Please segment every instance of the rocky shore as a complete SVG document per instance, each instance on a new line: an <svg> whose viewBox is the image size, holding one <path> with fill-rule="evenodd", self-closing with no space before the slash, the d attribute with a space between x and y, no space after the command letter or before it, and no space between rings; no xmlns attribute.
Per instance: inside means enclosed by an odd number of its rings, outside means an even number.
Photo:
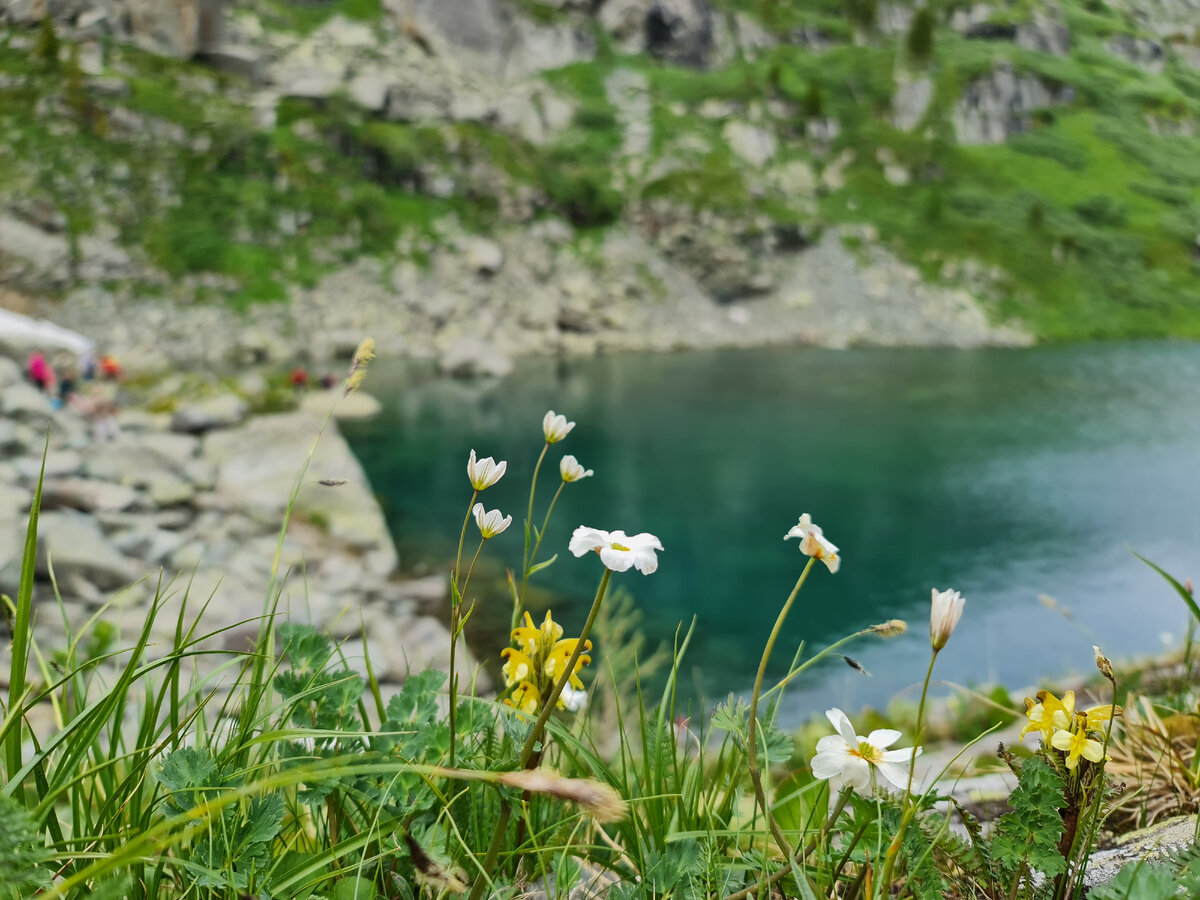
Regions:
<svg viewBox="0 0 1200 900"><path fill-rule="evenodd" d="M54 599L56 589L72 630L108 604L101 621L117 629L116 647L128 646L159 602L150 649L171 647L178 609L187 600L186 623L198 620L195 635L213 634L207 649L242 652L258 631L258 618L266 607L279 530L292 488L337 391L313 393L293 412L251 415L262 379L246 376L235 389L212 386L207 395L179 401L168 412L128 406L116 416L121 433L115 440L97 441L86 418L68 410L51 410L46 397L23 379L16 361L0 356L0 567L0 591L16 597L26 525L47 439L35 602L35 635L45 653L65 648L63 623ZM356 459L332 422L324 431L305 476L279 560L278 609L283 618L324 626L339 640L350 667L364 671L364 644L374 673L387 690L401 683L409 671L449 666L449 634L438 617L448 590L443 574L403 581L387 525ZM219 653L195 657L199 674L206 677L233 658ZM469 679L477 669L468 650L459 650L460 671ZM0 682L8 680L9 660L0 658ZM344 408L351 415L371 406L365 401ZM110 681L116 670L102 664L99 677Z"/></svg>

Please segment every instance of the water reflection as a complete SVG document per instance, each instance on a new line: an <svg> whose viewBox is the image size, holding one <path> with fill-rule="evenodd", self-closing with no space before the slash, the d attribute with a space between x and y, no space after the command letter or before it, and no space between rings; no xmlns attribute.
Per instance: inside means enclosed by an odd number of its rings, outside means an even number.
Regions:
<svg viewBox="0 0 1200 900"><path fill-rule="evenodd" d="M529 361L504 383L461 383L413 370L372 370L372 388L385 401L385 415L349 434L386 506L405 563L452 554L467 499L465 462L468 449L510 460L509 477L488 492L487 504L522 517L544 411L552 407L580 423L565 443L553 447L542 502L550 498L561 452L571 453L598 475L565 490L545 545L562 551L575 524L658 533L666 548L655 576L624 575L656 637L670 641L680 620L699 619L689 658L689 690L708 694L747 687L764 638L804 559L781 537L801 512L809 511L844 552L842 572L814 576L786 628L780 667L801 639L816 648L855 628L895 616L911 620L911 635L890 642L868 641L851 651L875 676L867 679L837 661L792 694L790 711L882 701L924 674L929 588L958 587L968 598L967 614L939 663L939 676L962 683L998 680L1021 687L1043 675L1090 667L1093 638L1117 655L1156 649L1163 630L1179 632L1183 616L1177 601L1126 551L1126 542L1182 576L1196 571L1200 531L1200 348L1191 345L1129 344L1000 351L768 350ZM540 582L575 602L562 618L581 618L599 573L595 562L563 555ZM482 607L478 625L502 634L509 612L501 595ZM510 566L521 562L519 530L494 542ZM1044 593L1075 610L1076 626L1036 601Z"/></svg>

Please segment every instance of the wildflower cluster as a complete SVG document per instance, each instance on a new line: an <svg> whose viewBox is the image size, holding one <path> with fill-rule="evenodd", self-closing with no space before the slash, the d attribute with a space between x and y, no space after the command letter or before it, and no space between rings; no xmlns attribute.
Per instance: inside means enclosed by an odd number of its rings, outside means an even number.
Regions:
<svg viewBox="0 0 1200 900"><path fill-rule="evenodd" d="M506 686L514 690L503 702L528 714L536 714L540 709L544 698L550 695L574 654L579 643L577 638L563 639L563 628L555 622L548 610L542 625L536 626L527 611L524 615L524 624L511 631L516 646L504 649L500 656L505 659L502 670ZM591 640L583 640L583 651L579 654L569 676L568 685L576 691L583 691L583 684L578 675L583 665L590 663ZM566 698L559 696L558 708L567 708Z"/></svg>
<svg viewBox="0 0 1200 900"><path fill-rule="evenodd" d="M1106 723L1123 710L1110 704L1094 706L1082 711L1077 711L1074 691L1066 691L1060 699L1045 689L1037 691L1036 698L1025 698L1027 723L1021 733L1022 740L1028 733L1037 732L1041 735L1043 749L1052 748L1059 751L1066 768L1074 773L1081 758L1092 763L1099 763L1105 759L1103 742Z"/></svg>

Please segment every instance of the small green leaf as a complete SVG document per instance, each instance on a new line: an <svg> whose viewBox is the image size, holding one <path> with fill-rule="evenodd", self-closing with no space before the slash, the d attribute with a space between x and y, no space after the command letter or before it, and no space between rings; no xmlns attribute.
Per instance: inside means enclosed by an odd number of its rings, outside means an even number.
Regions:
<svg viewBox="0 0 1200 900"><path fill-rule="evenodd" d="M332 894L332 900L376 900L377 892L373 884L365 878L359 877L341 878L334 886Z"/></svg>
<svg viewBox="0 0 1200 900"><path fill-rule="evenodd" d="M556 554L548 559L531 567L528 574L531 576L551 566L557 559L558 554Z"/></svg>

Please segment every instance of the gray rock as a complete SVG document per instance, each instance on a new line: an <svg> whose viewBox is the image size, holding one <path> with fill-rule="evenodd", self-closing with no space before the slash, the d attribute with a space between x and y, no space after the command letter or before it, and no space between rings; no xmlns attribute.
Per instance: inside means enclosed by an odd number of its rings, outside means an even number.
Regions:
<svg viewBox="0 0 1200 900"><path fill-rule="evenodd" d="M44 475L45 479L62 478L79 474L84 463L79 452L73 450L49 451L44 462ZM28 456L17 461L17 473L28 482L35 482L43 471L43 459L39 456Z"/></svg>
<svg viewBox="0 0 1200 900"><path fill-rule="evenodd" d="M43 421L48 418L50 413L48 397L32 385L24 382L19 382L4 389L0 396L0 411L6 416L19 421Z"/></svg>
<svg viewBox="0 0 1200 900"><path fill-rule="evenodd" d="M499 378L505 377L512 371L513 362L493 344L483 338L475 336L464 336L453 341L443 352L439 361L439 367L443 373L457 377L489 376Z"/></svg>
<svg viewBox="0 0 1200 900"><path fill-rule="evenodd" d="M96 519L76 511L51 512L43 513L39 520L38 573L44 576L48 574L49 563L53 565L57 577L63 579L76 575L105 590L119 587L137 578L133 565L104 535Z"/></svg>
<svg viewBox="0 0 1200 900"><path fill-rule="evenodd" d="M337 72L321 68L311 67L302 69L291 70L277 77L278 85L282 97L295 99L319 101L327 100L340 90L342 85L341 75Z"/></svg>
<svg viewBox="0 0 1200 900"><path fill-rule="evenodd" d="M1019 24L1016 28L1015 40L1018 46L1024 48L1061 57L1069 57L1071 49L1071 36L1069 28L1061 21L1036 12L1030 22Z"/></svg>
<svg viewBox="0 0 1200 900"><path fill-rule="evenodd" d="M367 72L358 75L350 81L347 87L350 98L359 106L368 112L379 113L384 111L387 106L390 87L389 81L383 73L373 72Z"/></svg>
<svg viewBox="0 0 1200 900"><path fill-rule="evenodd" d="M398 601L411 601L423 606L431 606L443 603L449 597L449 584L448 577L442 573L390 583L387 592L388 596Z"/></svg>
<svg viewBox="0 0 1200 900"><path fill-rule="evenodd" d="M324 415L337 400L333 410L334 418L339 421L365 421L373 418L381 412L383 406L378 399L360 390L344 397L338 397L338 391L310 393L304 396L300 403L300 410L318 415Z"/></svg>
<svg viewBox="0 0 1200 900"><path fill-rule="evenodd" d="M934 96L934 86L932 78L927 75L921 75L916 77L904 77L899 80L892 100L892 120L895 127L904 131L911 131L923 120Z"/></svg>
<svg viewBox="0 0 1200 900"><path fill-rule="evenodd" d="M154 505L161 509L179 506L187 504L192 500L195 494L195 488L189 481L181 477L167 473L158 473L147 481L146 488L149 498Z"/></svg>
<svg viewBox="0 0 1200 900"><path fill-rule="evenodd" d="M222 44L206 51L201 59L214 69L245 78L255 85L262 85L266 80L267 59L263 51L256 47L247 45Z"/></svg>
<svg viewBox="0 0 1200 900"><path fill-rule="evenodd" d="M200 450L200 438L190 434L159 432L149 432L139 437L137 442L140 447L151 451L170 463L173 468L178 470L194 459L198 458Z"/></svg>
<svg viewBox="0 0 1200 900"><path fill-rule="evenodd" d="M491 276L497 274L504 266L504 253L500 246L493 241L480 237L472 237L467 240L465 246L465 255L468 266L479 275Z"/></svg>
<svg viewBox="0 0 1200 900"><path fill-rule="evenodd" d="M25 443L18 430L18 423L10 419L0 419L0 454L14 455L25 450Z"/></svg>
<svg viewBox="0 0 1200 900"><path fill-rule="evenodd" d="M278 523L322 418L311 413L297 412L251 419L240 428L210 433L204 441L205 457L218 466L216 494L232 507L261 521ZM394 570L397 561L391 536L360 465L336 429L325 432L306 473L305 483L296 502L295 519L320 522L331 539L359 552L385 551ZM323 480L345 482L333 488L319 483Z"/></svg>
<svg viewBox="0 0 1200 900"><path fill-rule="evenodd" d="M0 354L0 390L3 390L22 381L22 367L16 360Z"/></svg>
<svg viewBox="0 0 1200 900"><path fill-rule="evenodd" d="M1086 888L1093 888L1111 881L1127 864L1149 862L1166 859L1168 855L1192 847L1197 825L1197 815L1186 815L1174 817L1121 837L1115 846L1107 849L1095 851L1090 855L1083 881Z"/></svg>
<svg viewBox="0 0 1200 900"><path fill-rule="evenodd" d="M246 417L249 410L246 402L235 394L227 394L183 405L173 415L171 421L172 431L188 433L202 433L213 429L228 428L240 424Z"/></svg>
<svg viewBox="0 0 1200 900"><path fill-rule="evenodd" d="M600 8L600 22L603 27L624 43L624 49L633 52L647 52L664 61L698 67L707 65L715 47L714 14L710 6L702 0L609 0Z"/></svg>
<svg viewBox="0 0 1200 900"><path fill-rule="evenodd" d="M1166 55L1162 43L1126 34L1112 36L1105 44L1105 49L1111 54L1153 74L1161 74L1166 66Z"/></svg>
<svg viewBox="0 0 1200 900"><path fill-rule="evenodd" d="M738 120L733 120L726 123L722 131L722 135L735 155L751 166L761 168L774 158L778 149L777 139L773 133L763 128Z"/></svg>
<svg viewBox="0 0 1200 900"><path fill-rule="evenodd" d="M953 122L958 142L962 144L999 144L1013 136L1027 131L1031 123L1031 113L1037 110L1070 103L1074 96L1070 88L1063 88L1053 91L1041 80L1031 75L1016 74L1009 63L1001 62L996 64L991 74L976 80L966 87L954 110Z"/></svg>
<svg viewBox="0 0 1200 900"><path fill-rule="evenodd" d="M140 498L139 492L128 486L92 479L74 477L60 477L46 480L43 487L42 508L48 510L64 508L90 512L119 512L134 506Z"/></svg>
<svg viewBox="0 0 1200 900"><path fill-rule="evenodd" d="M158 565L162 563L183 545L184 536L176 531L171 531L151 526L130 529L112 538L114 545L125 555L138 558L151 565Z"/></svg>
<svg viewBox="0 0 1200 900"><path fill-rule="evenodd" d="M386 670L390 679L402 680L409 674L432 668L449 671L450 633L439 620L429 616L419 616L403 621L390 620L374 624L372 630L385 654ZM474 678L478 692L485 692L491 689L492 682L485 670L478 666L469 650L461 640L457 650L456 667L463 690Z"/></svg>

